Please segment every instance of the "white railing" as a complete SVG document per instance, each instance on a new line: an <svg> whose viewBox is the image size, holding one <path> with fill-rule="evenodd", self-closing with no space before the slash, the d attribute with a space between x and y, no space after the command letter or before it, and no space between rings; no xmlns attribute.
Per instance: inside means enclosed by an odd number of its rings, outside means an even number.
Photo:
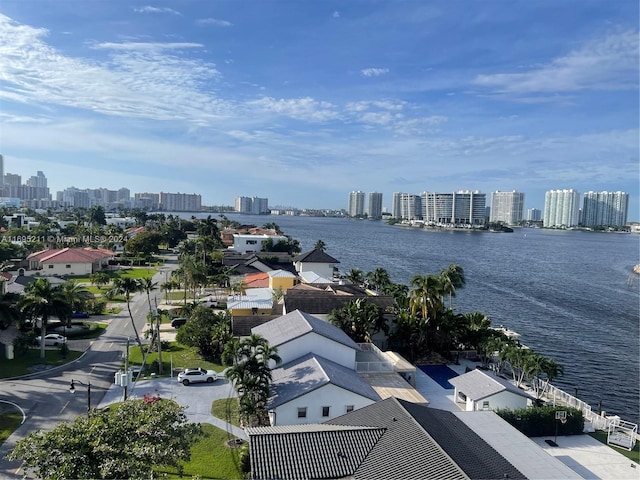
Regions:
<svg viewBox="0 0 640 480"><path fill-rule="evenodd" d="M588 404L573 396L554 386L549 384L545 392L545 396L548 400L552 401L554 405L561 404L581 410L584 416L585 422L589 422L595 430L601 430L608 431L610 427L619 425L621 421L620 417L616 416L605 416L592 411L592 407Z"/></svg>
<svg viewBox="0 0 640 480"><path fill-rule="evenodd" d="M394 368L392 364L388 362L356 362L356 371L359 373L394 373Z"/></svg>

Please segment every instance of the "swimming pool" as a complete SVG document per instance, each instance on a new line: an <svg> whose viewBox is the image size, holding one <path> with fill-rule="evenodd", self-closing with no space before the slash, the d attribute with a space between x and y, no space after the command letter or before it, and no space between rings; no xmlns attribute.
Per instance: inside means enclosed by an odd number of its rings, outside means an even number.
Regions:
<svg viewBox="0 0 640 480"><path fill-rule="evenodd" d="M459 375L457 373L446 365L423 365L417 367L441 386L446 389L454 389L455 387L448 382L448 380Z"/></svg>

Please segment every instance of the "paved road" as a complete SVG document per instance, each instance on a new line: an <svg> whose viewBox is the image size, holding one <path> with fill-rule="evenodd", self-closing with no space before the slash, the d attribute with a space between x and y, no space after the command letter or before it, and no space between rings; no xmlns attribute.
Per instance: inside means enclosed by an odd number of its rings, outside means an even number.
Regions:
<svg viewBox="0 0 640 480"><path fill-rule="evenodd" d="M26 420L0 447L0 478L22 478L20 463L7 461L6 456L16 442L34 430L49 430L62 422L72 421L79 416L87 414L87 388L77 383L75 395L68 392L71 380L91 385L91 403L92 409L117 395L122 389L113 385L115 372L120 369L128 338L135 346L135 337L126 306L121 313L110 317L110 323L105 333L98 339L91 342L81 358L66 365L24 377L0 381L0 400L19 405L26 415ZM196 421L212 423L210 412L212 399L228 396L230 388L223 379L213 387L193 385L189 390L189 395L177 395L180 404L190 407ZM146 293L135 295L130 303L132 314L137 328L140 333L146 321L148 306ZM173 396L172 390L181 393L183 386L171 384L170 380L153 380L157 383L162 396ZM159 284L166 282L165 273L161 271L152 279ZM159 304L162 293L152 292L152 305L156 296ZM167 264L171 269L176 267L175 258ZM133 394L139 394L137 386ZM213 398L207 394L215 392Z"/></svg>

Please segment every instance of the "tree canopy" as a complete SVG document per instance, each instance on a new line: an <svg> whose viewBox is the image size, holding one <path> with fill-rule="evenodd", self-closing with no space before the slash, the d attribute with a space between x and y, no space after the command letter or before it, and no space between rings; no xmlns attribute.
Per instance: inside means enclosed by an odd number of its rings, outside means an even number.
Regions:
<svg viewBox="0 0 640 480"><path fill-rule="evenodd" d="M130 400L103 410L94 410L89 417L79 417L72 423L62 423L49 432L35 431L18 442L8 456L13 460L22 460L26 468L39 478L55 479L78 478L114 479L127 478L151 478L153 467L168 466L180 469L180 461L189 461L191 448L201 430L199 424L188 423L182 407L172 401L149 396L143 400Z"/></svg>

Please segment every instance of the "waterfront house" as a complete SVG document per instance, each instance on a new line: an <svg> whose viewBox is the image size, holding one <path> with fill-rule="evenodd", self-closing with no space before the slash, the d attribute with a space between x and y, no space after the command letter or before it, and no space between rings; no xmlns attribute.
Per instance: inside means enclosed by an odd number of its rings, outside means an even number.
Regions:
<svg viewBox="0 0 640 480"><path fill-rule="evenodd" d="M394 398L388 398L319 424L247 428L251 450L251 470L253 479L284 479L342 478L363 479L417 478L480 479L578 479L582 477L527 438L493 412L449 412L435 409Z"/></svg>
<svg viewBox="0 0 640 480"><path fill-rule="evenodd" d="M501 408L516 409L529 407L534 403L535 397L503 378L497 376L491 372L476 369L448 380L455 387L454 398L457 403L463 403L465 411L492 410Z"/></svg>
<svg viewBox="0 0 640 480"><path fill-rule="evenodd" d="M336 266L340 262L320 249L315 249L296 256L293 260L294 267L299 274L306 272L314 272L317 276L329 279L333 279Z"/></svg>

